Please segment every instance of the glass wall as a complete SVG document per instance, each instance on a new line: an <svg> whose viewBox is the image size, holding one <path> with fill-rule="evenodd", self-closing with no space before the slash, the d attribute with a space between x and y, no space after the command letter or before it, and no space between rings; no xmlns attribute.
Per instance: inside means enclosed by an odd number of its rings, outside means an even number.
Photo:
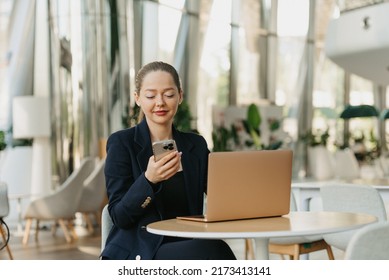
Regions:
<svg viewBox="0 0 389 280"><path fill-rule="evenodd" d="M5 92L8 92L7 70L8 58L7 44L9 20L12 8L12 0L4 0L0 2L0 130L3 130L7 128L7 121L8 117L7 112L8 97Z"/></svg>
<svg viewBox="0 0 389 280"><path fill-rule="evenodd" d="M342 142L346 125L338 116L346 104L376 104L374 84L361 78L345 72L326 58L323 49L326 27L333 15L340 12L336 1L314 0L178 0L99 1L92 5L90 1L68 1L48 1L50 7L51 65L50 82L56 117L54 124L57 138L61 140L56 146L58 156L66 156L66 162L76 151L79 159L91 153L100 138L128 125L124 121L133 102L132 94L135 73L144 64L153 60L163 60L174 65L178 70L182 79L185 99L188 103L194 119L192 123L193 128L203 135L212 149L212 126L213 107L220 106L258 104L265 102L283 107L283 128L288 134L291 148L296 149L295 144L306 131L328 131L330 135L329 148L333 150ZM1 99L8 98L4 73L7 69L7 54L11 45L6 43L9 17L12 13L13 0L1 0L0 5ZM0 124L7 129L9 124L9 117L1 109ZM354 125L369 130L371 126L356 122L349 123L348 129L356 131ZM72 55L72 64L66 64L66 54L69 49ZM1 107L9 103L1 101Z"/></svg>
<svg viewBox="0 0 389 280"><path fill-rule="evenodd" d="M212 116L214 106L229 106L230 83L231 81L230 72L231 64L230 60L231 42L231 1L215 0L212 4L210 11L209 18L204 27L202 50L200 57L198 73L198 84L197 97L198 111L197 130L203 134L208 143L212 143L211 135L212 129Z"/></svg>

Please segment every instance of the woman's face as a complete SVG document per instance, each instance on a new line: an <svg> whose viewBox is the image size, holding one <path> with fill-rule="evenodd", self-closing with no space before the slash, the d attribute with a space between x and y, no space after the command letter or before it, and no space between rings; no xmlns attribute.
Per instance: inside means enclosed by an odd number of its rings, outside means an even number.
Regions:
<svg viewBox="0 0 389 280"><path fill-rule="evenodd" d="M177 111L178 106L182 100L182 92L179 92L172 77L168 72L160 71L154 71L145 75L139 93L135 93L135 99L138 106L140 106L143 111L148 122L164 125L171 125L174 117Z"/></svg>

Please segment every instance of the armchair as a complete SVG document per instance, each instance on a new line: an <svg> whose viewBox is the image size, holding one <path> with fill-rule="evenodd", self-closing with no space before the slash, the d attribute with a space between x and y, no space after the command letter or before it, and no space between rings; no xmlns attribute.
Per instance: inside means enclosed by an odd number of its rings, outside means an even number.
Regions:
<svg viewBox="0 0 389 280"><path fill-rule="evenodd" d="M74 218L81 199L83 183L88 176L92 171L95 165L95 158L89 157L83 160L79 168L74 171L57 190L50 194L42 197L37 198L31 201L26 210L23 218L26 220L26 225L23 240L24 245L28 243L28 241L33 220L36 220L36 226L35 239L38 240L39 224L40 220L51 220L58 222L64 233L67 242L71 242L72 238L68 230L70 227L73 238L77 237L71 222ZM67 220L68 226L65 223Z"/></svg>

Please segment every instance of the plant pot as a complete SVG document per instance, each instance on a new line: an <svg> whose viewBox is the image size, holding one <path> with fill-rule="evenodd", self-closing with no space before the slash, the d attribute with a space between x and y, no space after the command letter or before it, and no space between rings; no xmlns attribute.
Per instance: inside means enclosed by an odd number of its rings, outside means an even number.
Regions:
<svg viewBox="0 0 389 280"><path fill-rule="evenodd" d="M312 177L318 180L324 180L329 179L334 177L334 171L332 154L328 150L325 146L316 146L314 147L308 147L308 164L310 173Z"/></svg>

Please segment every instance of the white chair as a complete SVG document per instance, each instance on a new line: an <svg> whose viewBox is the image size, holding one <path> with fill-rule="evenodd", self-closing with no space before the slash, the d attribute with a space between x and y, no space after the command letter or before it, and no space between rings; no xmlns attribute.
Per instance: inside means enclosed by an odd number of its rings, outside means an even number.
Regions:
<svg viewBox="0 0 389 280"><path fill-rule="evenodd" d="M72 238L69 233L68 228L65 223L66 220L71 231L73 238L77 238L72 223L81 199L83 183L85 180L91 173L95 165L95 158L89 157L83 160L79 168L75 169L72 173L58 189L52 193L42 197L32 200L25 211L24 218L26 222L25 230L23 240L24 245L28 243L31 226L34 219L36 220L36 226L35 239L38 240L39 225L39 221L44 220L50 220L58 222L64 233L67 242L71 242Z"/></svg>
<svg viewBox="0 0 389 280"><path fill-rule="evenodd" d="M333 185L328 185L322 186L320 190L324 211L338 211L343 212L364 213L373 215L377 217L378 221L386 221L387 217L385 207L382 198L377 190L370 186L350 184L337 184ZM328 244L337 248L343 251L345 251L350 240L357 230L351 230L342 232L324 235L324 239Z"/></svg>
<svg viewBox="0 0 389 280"><path fill-rule="evenodd" d="M366 226L356 232L351 239L347 247L344 259L349 260L389 260L389 222L380 222L369 225Z"/></svg>
<svg viewBox="0 0 389 280"><path fill-rule="evenodd" d="M295 237L275 238L271 238L269 242L269 253L285 255L289 255L290 259L297 260L299 259L300 255L322 250L326 250L330 260L334 260L334 256L331 248L325 241L321 235L315 235L313 236L301 236ZM294 194L291 191L290 211L297 211L297 206Z"/></svg>
<svg viewBox="0 0 389 280"><path fill-rule="evenodd" d="M10 259L12 260L13 256L10 248L8 242L9 244L9 236L10 234L8 226L6 224L3 219L8 216L9 212L9 202L8 197L7 186L4 182L0 182L0 234L2 235L3 243L1 247L1 249L6 248L7 251ZM3 225L7 230L7 232L4 230Z"/></svg>
<svg viewBox="0 0 389 280"><path fill-rule="evenodd" d="M108 204L103 207L101 218L101 251L105 248L106 240L113 225L113 222L110 216L108 209Z"/></svg>
<svg viewBox="0 0 389 280"><path fill-rule="evenodd" d="M105 163L105 159L101 159L96 165L92 172L84 182L81 199L77 211L83 214L89 233L93 233L93 224L90 218L90 215L94 215L97 222L100 223L100 218L101 212L106 196L105 178L104 171Z"/></svg>

